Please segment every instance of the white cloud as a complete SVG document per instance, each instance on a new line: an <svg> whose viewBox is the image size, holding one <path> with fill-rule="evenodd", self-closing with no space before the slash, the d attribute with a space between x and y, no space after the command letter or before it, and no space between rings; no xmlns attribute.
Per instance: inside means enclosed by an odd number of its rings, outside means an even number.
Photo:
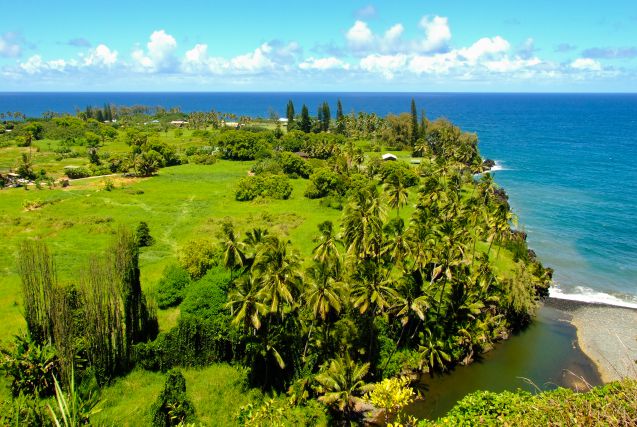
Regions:
<svg viewBox="0 0 637 427"><path fill-rule="evenodd" d="M132 52L132 57L139 70L150 72L165 71L172 71L176 64L176 60L174 53L177 47L177 43L174 37L162 30L153 31L147 44L147 52L141 49L137 49Z"/></svg>
<svg viewBox="0 0 637 427"><path fill-rule="evenodd" d="M264 43L252 52L247 54L236 56L230 60L230 66L234 69L239 71L254 72L259 72L264 70L274 68L274 63L268 58L268 54L272 51L272 47L268 43Z"/></svg>
<svg viewBox="0 0 637 427"><path fill-rule="evenodd" d="M22 47L20 41L23 38L17 33L8 32L0 35L0 56L5 57L19 57L22 52Z"/></svg>
<svg viewBox="0 0 637 427"><path fill-rule="evenodd" d="M391 55L385 55L373 54L361 59L360 64L360 68L366 71L381 74L387 79L393 79L395 73L403 68L407 62L407 56L403 54Z"/></svg>
<svg viewBox="0 0 637 427"><path fill-rule="evenodd" d="M460 49L458 50L458 54L466 59L469 63L474 63L479 59L485 56L491 56L504 53L509 50L510 44L506 40L499 36L491 38L482 38L469 47Z"/></svg>
<svg viewBox="0 0 637 427"><path fill-rule="evenodd" d="M430 55L414 55L411 59L408 67L409 71L419 75L422 74L448 74L452 69L461 67L463 64L458 58L457 52L451 52L449 53L442 53Z"/></svg>
<svg viewBox="0 0 637 427"><path fill-rule="evenodd" d="M362 21L357 20L352 27L348 30L346 34L346 38L350 46L355 49L361 49L366 48L371 46L374 40L374 36L372 32L366 23Z"/></svg>
<svg viewBox="0 0 637 427"><path fill-rule="evenodd" d="M525 59L518 57L512 59L507 57L501 59L493 61L488 61L484 63L484 66L490 71L501 73L508 73L523 70L529 70L536 66L541 65L542 61L538 58Z"/></svg>
<svg viewBox="0 0 637 427"><path fill-rule="evenodd" d="M100 44L94 49L90 51L84 58L84 65L89 66L98 66L111 67L117 62L118 52L112 50L104 44Z"/></svg>
<svg viewBox="0 0 637 427"><path fill-rule="evenodd" d="M33 75L40 74L51 71L58 72L65 72L69 67L74 67L78 63L74 60L66 61L62 59L51 60L49 61L44 61L40 55L33 55L24 62L19 64L20 69L29 75Z"/></svg>
<svg viewBox="0 0 637 427"><path fill-rule="evenodd" d="M448 23L448 18L446 17L435 16L432 18L425 16L421 20L419 25L425 30L425 39L421 42L419 47L424 51L430 52L431 51L438 51L446 48L451 39L451 32Z"/></svg>
<svg viewBox="0 0 637 427"><path fill-rule="evenodd" d="M24 70L28 74L32 75L41 72L43 67L44 63L40 55L33 55L24 62L20 64L20 68Z"/></svg>
<svg viewBox="0 0 637 427"><path fill-rule="evenodd" d="M182 64L182 70L187 73L199 74L206 73L218 74L228 67L227 61L221 58L210 57L208 53L208 45L204 44L196 44L192 49L186 52Z"/></svg>
<svg viewBox="0 0 637 427"><path fill-rule="evenodd" d="M303 70L318 70L322 71L334 69L338 69L349 70L350 66L349 64L335 57L318 58L310 57L303 62L299 64L299 68Z"/></svg>
<svg viewBox="0 0 637 427"><path fill-rule="evenodd" d="M602 71L602 66L600 62L589 58L579 58L575 60L569 65L573 68L577 70L588 71Z"/></svg>

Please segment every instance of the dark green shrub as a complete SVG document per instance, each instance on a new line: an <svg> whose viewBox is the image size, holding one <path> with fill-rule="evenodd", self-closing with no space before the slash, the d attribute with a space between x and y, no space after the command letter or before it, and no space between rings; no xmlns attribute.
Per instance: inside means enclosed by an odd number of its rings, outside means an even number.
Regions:
<svg viewBox="0 0 637 427"><path fill-rule="evenodd" d="M11 380L11 391L14 396L25 394L44 396L54 395L54 375L59 376L59 364L54 347L50 345L40 346L27 336L15 336L15 351L2 350L2 361L0 361L0 368Z"/></svg>
<svg viewBox="0 0 637 427"><path fill-rule="evenodd" d="M208 271L206 275L186 289L183 302L181 306L181 311L182 315L191 315L203 319L208 319L227 314L227 310L225 306L227 299L226 291L229 283L229 277L227 271L219 266Z"/></svg>
<svg viewBox="0 0 637 427"><path fill-rule="evenodd" d="M216 163L217 159L218 158L214 155L206 154L196 154L189 157L188 158L188 162L191 163L205 165L211 165Z"/></svg>
<svg viewBox="0 0 637 427"><path fill-rule="evenodd" d="M64 170L68 178L73 179L85 178L91 176L91 172L87 168L81 167L65 167Z"/></svg>
<svg viewBox="0 0 637 427"><path fill-rule="evenodd" d="M171 370L168 373L164 388L151 408L152 424L155 427L166 427L179 425L194 421L194 417L195 413L193 405L188 398L186 392L186 381L181 372L177 370Z"/></svg>
<svg viewBox="0 0 637 427"><path fill-rule="evenodd" d="M390 181L393 179L401 179L406 187L411 187L419 184L419 177L413 168L407 163L400 161L386 161L381 164L378 172L382 182Z"/></svg>
<svg viewBox="0 0 637 427"><path fill-rule="evenodd" d="M164 309L180 304L183 299L183 291L191 282L190 277L187 271L181 267L174 265L172 265L165 268L163 276L160 280L157 287L157 297L156 301L159 308Z"/></svg>
<svg viewBox="0 0 637 427"><path fill-rule="evenodd" d="M314 172L311 177L311 182L308 186L305 192L304 196L312 199L324 197L330 194L344 195L347 189L347 185L344 177L337 173L327 168L321 168Z"/></svg>
<svg viewBox="0 0 637 427"><path fill-rule="evenodd" d="M142 221L137 225L135 236L139 247L144 247L151 246L154 242L154 238L150 235L150 231L149 227L147 223Z"/></svg>
<svg viewBox="0 0 637 427"><path fill-rule="evenodd" d="M256 133L237 130L235 131L227 131L220 133L217 138L216 143L220 151L222 158L233 160L251 160L266 157L270 149L270 143L274 138L272 134L268 132L264 132Z"/></svg>
<svg viewBox="0 0 637 427"><path fill-rule="evenodd" d="M312 169L310 165L300 157L298 155L286 152L280 154L278 160L284 173L288 175L294 175L299 176L303 178L309 178L310 174L312 173Z"/></svg>
<svg viewBox="0 0 637 427"><path fill-rule="evenodd" d="M236 200L241 201L247 201L252 200L258 197L269 197L277 199L288 199L291 194L293 189L287 177L283 175L271 175L266 177L258 176L251 176L243 178L239 181L235 196Z"/></svg>

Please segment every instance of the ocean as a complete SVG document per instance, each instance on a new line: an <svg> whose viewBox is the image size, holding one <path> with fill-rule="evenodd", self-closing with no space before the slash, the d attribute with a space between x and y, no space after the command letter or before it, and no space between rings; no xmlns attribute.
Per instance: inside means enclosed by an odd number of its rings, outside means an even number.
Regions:
<svg viewBox="0 0 637 427"><path fill-rule="evenodd" d="M335 112L337 99L341 99L345 113L363 111L383 115L408 111L412 97L430 119L445 116L465 130L478 133L482 155L498 162L494 172L496 182L507 190L513 210L518 217L518 227L528 232L528 241L545 265L555 268L555 286L550 293L554 297L637 307L637 94L506 94L404 93L0 93L0 112L19 111L29 116L39 116L47 110L71 113L88 105L100 106L106 103L120 105L179 106L183 111L214 110L242 115L266 117L273 111L283 116L288 99L292 99L297 109L304 103L314 112L323 101L329 102Z"/></svg>

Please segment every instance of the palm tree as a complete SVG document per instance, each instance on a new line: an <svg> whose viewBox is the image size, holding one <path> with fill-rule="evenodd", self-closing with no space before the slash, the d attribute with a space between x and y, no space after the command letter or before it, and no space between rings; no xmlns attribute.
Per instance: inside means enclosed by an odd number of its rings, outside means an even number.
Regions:
<svg viewBox="0 0 637 427"><path fill-rule="evenodd" d="M222 240L223 256L223 263L226 268L230 269L232 280L233 273L235 269L243 267L246 262L246 257L244 252L245 244L239 241L238 236L235 234L233 226L227 223L223 227L223 236Z"/></svg>
<svg viewBox="0 0 637 427"><path fill-rule="evenodd" d="M420 359L420 365L421 369L425 366L429 368L429 372L433 377L433 370L438 369L445 370L445 362L451 362L451 357L445 350L445 344L441 339L434 337L430 329L426 328L424 333L420 333L421 345L419 345Z"/></svg>
<svg viewBox="0 0 637 427"><path fill-rule="evenodd" d="M400 298L394 288L394 284L389 275L390 271L378 265L372 261L368 261L359 263L358 271L354 273L355 282L352 288L352 303L355 308L359 309L360 313L364 314L371 308L372 315L378 314L391 306L395 300Z"/></svg>
<svg viewBox="0 0 637 427"><path fill-rule="evenodd" d="M356 402L360 400L358 396L362 395L366 390L364 379L370 367L370 363L358 364L350 358L349 353L344 357L339 357L331 360L328 367L315 377L320 386L320 395L319 400L328 405L335 407L349 418L352 410Z"/></svg>
<svg viewBox="0 0 637 427"><path fill-rule="evenodd" d="M288 247L290 243L275 236L270 235L265 237L255 258L254 264L251 272L259 277L260 293L263 298L270 306L270 313L280 313L282 308L281 301L292 306L298 293L302 279L299 259L297 254L291 252Z"/></svg>
<svg viewBox="0 0 637 427"><path fill-rule="evenodd" d="M381 254L382 242L383 235L382 232L383 223L385 218L385 209L381 193L378 190L375 185L372 185L354 194L347 206L344 216L342 228L343 228L342 236L347 248L348 255L355 259L375 259L378 261Z"/></svg>
<svg viewBox="0 0 637 427"><path fill-rule="evenodd" d="M331 313L337 314L341 311L343 299L345 292L345 286L343 282L339 281L335 274L336 273L330 265L326 263L315 262L307 271L306 278L306 289L304 293L304 300L306 304L311 310L314 318L319 318L325 321Z"/></svg>
<svg viewBox="0 0 637 427"><path fill-rule="evenodd" d="M321 234L313 240L315 243L319 243L313 248L314 260L320 263L325 263L329 261L333 261L337 262L339 259L338 245L342 244L342 242L334 233L332 221L325 221L317 225Z"/></svg>
<svg viewBox="0 0 637 427"><path fill-rule="evenodd" d="M255 332L261 328L261 317L265 316L268 310L266 304L262 302L259 292L258 284L253 275L248 275L241 278L235 282L236 286L229 293L227 306L231 311L231 315L234 316L232 323L236 325L244 322L244 329L246 332L251 325L254 328Z"/></svg>
<svg viewBox="0 0 637 427"><path fill-rule="evenodd" d="M382 250L382 254L388 256L389 262L394 263L398 266L404 266L405 260L411 257L414 251L413 244L410 238L410 233L405 229L405 225L402 218L395 218L388 223L385 227L386 236Z"/></svg>
<svg viewBox="0 0 637 427"><path fill-rule="evenodd" d="M397 211L397 217L400 217L400 208L406 205L408 201L409 193L405 181L405 176L403 170L397 170L396 172L391 174L387 179L385 183L385 190L389 196L388 202L389 206Z"/></svg>

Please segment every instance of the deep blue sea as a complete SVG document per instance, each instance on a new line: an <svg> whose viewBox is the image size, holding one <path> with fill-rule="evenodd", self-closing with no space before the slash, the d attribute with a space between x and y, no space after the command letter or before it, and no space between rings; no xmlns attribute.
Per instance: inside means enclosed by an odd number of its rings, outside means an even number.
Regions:
<svg viewBox="0 0 637 427"><path fill-rule="evenodd" d="M528 242L545 264L554 268L556 286L551 295L570 298L637 306L637 94L499 94L399 93L10 93L0 93L0 111L19 111L30 116L38 116L47 110L72 112L90 105L100 106L106 103L121 105L180 106L183 111L214 110L267 118L271 109L284 116L287 99L292 99L299 110L303 102L313 111L325 100L335 108L337 97L341 99L345 112L356 111L374 112L380 115L408 111L412 96L430 119L445 116L466 130L478 133L482 155L497 161L496 181L507 190L513 209L519 218L519 227L528 232Z"/></svg>

